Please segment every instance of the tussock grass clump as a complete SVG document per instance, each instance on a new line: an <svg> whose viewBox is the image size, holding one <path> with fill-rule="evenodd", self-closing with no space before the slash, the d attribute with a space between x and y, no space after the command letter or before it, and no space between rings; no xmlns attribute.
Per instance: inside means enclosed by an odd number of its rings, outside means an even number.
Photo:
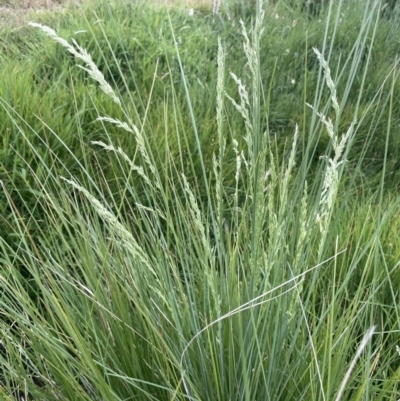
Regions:
<svg viewBox="0 0 400 401"><path fill-rule="evenodd" d="M304 75L301 120L294 124L290 142L273 132L273 83L278 73L274 69L265 81L262 48L269 9L258 0L254 21L239 21L243 65L229 63L230 42L222 34L217 40L214 71L213 110L202 109L214 122L207 125L199 102L205 83L186 75L194 63L181 55L186 51L170 17L170 54L156 63L147 94L134 93L111 45L109 62L100 47L96 50L105 70L77 39L66 40L55 30L38 22L30 24L75 58L93 101L79 105L81 90L72 90L77 135L67 140L38 115L39 126L32 126L2 92L1 103L13 130L3 139L18 156L15 168L2 180L2 208L7 214L1 239L1 311L0 393L6 400L15 395L50 400L237 400L396 400L399 375L396 347L398 328L398 200L385 193L397 67L393 67L374 99L387 99L388 112L383 169L374 185L359 188L366 175L362 168L373 137L367 130L357 160L350 157L370 113L378 112L374 102L360 106L369 89L367 83L379 21L379 10L368 3L352 48L342 64L335 65L334 49L342 1L328 9L322 48L315 45L305 59L315 58L316 86L309 97L307 71ZM92 133L87 136L82 127L89 105ZM356 104L350 116L347 110L353 88L357 88ZM170 80L164 87L160 82L159 68L165 68ZM109 81L106 76L114 67L122 75ZM317 143L327 137L323 156ZM375 117L370 120L369 128L377 127Z"/></svg>

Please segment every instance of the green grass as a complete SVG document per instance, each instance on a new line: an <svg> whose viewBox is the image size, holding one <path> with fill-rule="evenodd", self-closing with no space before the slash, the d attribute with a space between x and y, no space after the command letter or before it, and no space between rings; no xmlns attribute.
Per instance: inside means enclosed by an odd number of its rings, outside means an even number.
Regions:
<svg viewBox="0 0 400 401"><path fill-rule="evenodd" d="M72 9L58 15L38 15L36 21L56 31L35 25L3 30L1 37L0 134L3 144L0 153L0 271L1 309L0 396L4 401L27 392L36 400L397 400L399 391L399 258L400 252L397 156L398 86L396 16L382 16L379 7L350 0L328 3L315 15L301 11L301 3L282 1L253 10L233 0L215 17L207 9L191 17L184 11L158 9L121 2L109 5L94 2L82 13ZM71 46L73 37L81 48Z"/></svg>

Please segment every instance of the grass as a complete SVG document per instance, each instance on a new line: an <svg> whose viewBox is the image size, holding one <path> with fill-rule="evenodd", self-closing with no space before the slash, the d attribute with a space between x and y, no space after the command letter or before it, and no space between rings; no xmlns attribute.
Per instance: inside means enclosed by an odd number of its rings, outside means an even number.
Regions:
<svg viewBox="0 0 400 401"><path fill-rule="evenodd" d="M397 17L382 16L380 6L345 0L326 5L317 15L307 14L297 2L258 3L253 11L238 2L229 2L217 17L205 8L189 17L188 10L155 8L125 3L90 3L84 14L70 8L57 15L39 14L34 25L3 30L0 87L1 116L0 199L1 379L0 398L6 400L30 396L37 400L382 400L398 400L400 369L398 348L399 242L397 150L398 100L398 74L395 36Z"/></svg>

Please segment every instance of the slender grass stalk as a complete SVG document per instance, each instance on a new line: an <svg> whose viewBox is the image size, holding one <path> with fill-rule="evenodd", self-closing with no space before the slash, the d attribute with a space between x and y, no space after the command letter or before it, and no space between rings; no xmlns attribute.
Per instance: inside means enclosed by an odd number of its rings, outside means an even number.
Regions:
<svg viewBox="0 0 400 401"><path fill-rule="evenodd" d="M373 326L366 332L362 340L352 361L344 377L340 387L336 399L335 397L335 401L340 401L342 398L347 384L354 369L356 365L358 360L370 341L371 341L372 337L374 334L376 327Z"/></svg>

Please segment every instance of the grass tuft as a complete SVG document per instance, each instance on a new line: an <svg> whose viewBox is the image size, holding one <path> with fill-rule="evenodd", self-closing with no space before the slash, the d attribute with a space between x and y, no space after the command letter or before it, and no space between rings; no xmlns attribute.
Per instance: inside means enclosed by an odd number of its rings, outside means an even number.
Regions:
<svg viewBox="0 0 400 401"><path fill-rule="evenodd" d="M214 10L191 13L122 3L93 3L93 13L52 20L57 31L44 22L30 24L29 31L11 32L2 60L14 83L0 79L0 95L3 150L0 154L1 209L0 232L0 397L41 400L291 400L397 400L399 377L397 338L400 331L398 308L399 273L398 198L391 190L397 186L393 154L398 69L392 41L383 32L390 32L397 20L381 18L379 6L347 0L325 4L315 14L302 11L301 3L256 1L255 7L243 6L252 18L236 15L242 8L238 2L214 3ZM16 54L27 65L23 74L17 69ZM370 159L380 149L379 162ZM379 54L383 42L388 54ZM53 40L47 43L36 31Z"/></svg>

